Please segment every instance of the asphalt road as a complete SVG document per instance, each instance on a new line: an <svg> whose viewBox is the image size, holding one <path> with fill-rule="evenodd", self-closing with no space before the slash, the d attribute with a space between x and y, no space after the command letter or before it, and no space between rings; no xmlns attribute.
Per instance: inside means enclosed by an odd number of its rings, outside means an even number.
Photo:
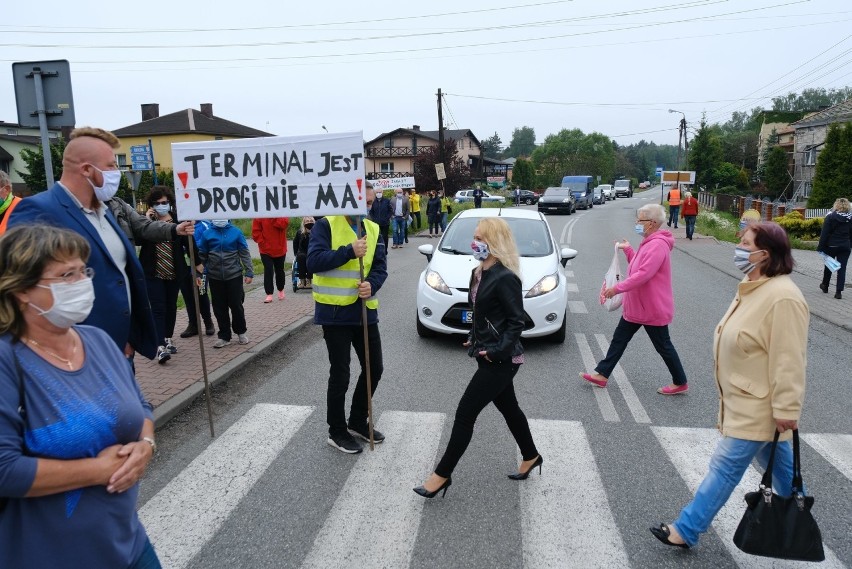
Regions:
<svg viewBox="0 0 852 569"><path fill-rule="evenodd" d="M457 469L447 497L425 501L410 490L427 476L446 445L456 405L474 369L458 337L420 339L414 329L416 283L426 259L416 251L421 238L389 254L389 279L379 295L385 371L374 401L377 425L389 438L373 452L349 457L326 446L325 395L328 362L320 330L310 326L292 337L279 352L266 356L215 391L218 439L210 439L203 402L189 409L158 432L159 451L143 483L139 510L166 567L474 567L770 567L770 562L741 554L730 544L733 530L743 510L742 492L754 490L755 470L695 550L666 549L646 528L672 519L690 499L714 446L717 399L712 377L712 332L733 296L737 280L675 249L672 256L677 313L670 330L689 377L690 391L687 396L663 397L655 389L670 382L666 368L642 331L634 339L606 391L592 388L577 377L601 358L619 317L597 305L597 296L616 239L640 240L633 232L636 207L659 196L651 191L572 215L547 218L558 241L580 252L565 270L575 288L565 344L525 341L526 361L516 379L517 393L545 461L542 472L519 484L505 477L517 468L518 453L499 413L491 406L481 415L473 441ZM815 318L811 322L806 408L800 425L805 436L803 471L830 556L824 566L852 566L852 420L849 414L852 334Z"/></svg>

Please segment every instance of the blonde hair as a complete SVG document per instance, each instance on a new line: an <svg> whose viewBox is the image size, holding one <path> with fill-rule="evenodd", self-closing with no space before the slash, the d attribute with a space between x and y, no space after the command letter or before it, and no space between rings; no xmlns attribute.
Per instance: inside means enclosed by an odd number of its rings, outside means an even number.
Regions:
<svg viewBox="0 0 852 569"><path fill-rule="evenodd" d="M302 217L300 229L304 234L305 230L305 224L309 222L311 223L315 223L315 218L311 216L305 216L303 217Z"/></svg>
<svg viewBox="0 0 852 569"><path fill-rule="evenodd" d="M515 241L512 232L505 220L497 217L488 217L482 219L478 225L478 229L481 236L488 245L489 252L493 256L504 266L515 274L520 278L519 255Z"/></svg>
<svg viewBox="0 0 852 569"><path fill-rule="evenodd" d="M96 138L108 144L114 149L120 147L120 140L111 132L100 128L90 127L81 127L73 130L69 136L69 140L74 140L78 138L85 137Z"/></svg>
<svg viewBox="0 0 852 569"><path fill-rule="evenodd" d="M40 224L16 226L10 229L0 238L0 333L11 333L17 340L23 335L26 327L20 303L16 295L32 288L41 280L45 267L52 262L60 262L79 258L86 263L90 254L90 245L81 235L66 229Z"/></svg>
<svg viewBox="0 0 852 569"><path fill-rule="evenodd" d="M850 203L848 199L844 198L839 198L834 202L833 209L835 211L847 213L850 212Z"/></svg>

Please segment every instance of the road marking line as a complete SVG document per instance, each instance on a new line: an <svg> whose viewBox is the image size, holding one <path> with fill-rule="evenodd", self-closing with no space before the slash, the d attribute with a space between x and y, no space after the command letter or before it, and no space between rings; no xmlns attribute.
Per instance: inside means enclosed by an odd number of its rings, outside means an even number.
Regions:
<svg viewBox="0 0 852 569"><path fill-rule="evenodd" d="M560 243L564 245L570 245L572 237L573 231L573 227L577 221L580 216L577 216L567 222L562 231L560 237Z"/></svg>
<svg viewBox="0 0 852 569"><path fill-rule="evenodd" d="M529 420L537 449L545 459L542 477L532 472L529 479L521 483L522 535L524 568L581 566L591 568L629 567L629 560L611 509L585 430L579 421Z"/></svg>
<svg viewBox="0 0 852 569"><path fill-rule="evenodd" d="M652 431L692 493L694 494L707 473L710 459L720 438L719 432L715 429L663 427L651 426ZM745 493L757 490L762 476L754 467L749 467L739 484L732 493L731 497L715 517L712 525L720 539L739 567L746 568L762 568L809 567L813 565L803 562L791 562L752 556L742 552L734 544L732 539L744 511L743 497ZM835 554L825 547L826 560L819 567L844 567Z"/></svg>
<svg viewBox="0 0 852 569"><path fill-rule="evenodd" d="M620 365L616 364L612 376L620 390L633 417L636 422L642 424L650 424L651 420L645 410L635 392L629 380ZM606 354L609 348L609 343L603 334L594 334L602 353Z"/></svg>
<svg viewBox="0 0 852 569"><path fill-rule="evenodd" d="M313 411L314 407L267 404L257 404L215 440L185 468L139 510L139 515L164 567L184 568L217 531L283 449Z"/></svg>
<svg viewBox="0 0 852 569"><path fill-rule="evenodd" d="M821 455L848 479L852 482L852 435L840 434L807 434L800 436L804 441Z"/></svg>
<svg viewBox="0 0 852 569"><path fill-rule="evenodd" d="M575 283L566 282L566 288L567 292L576 293L580 292L579 291L578 285Z"/></svg>
<svg viewBox="0 0 852 569"><path fill-rule="evenodd" d="M387 439L373 452L364 452L355 463L328 516L302 566L306 568L379 567L409 567L418 532L424 500L411 489L422 482L432 470L444 423L445 414L395 411L386 411L381 416L378 425Z"/></svg>
<svg viewBox="0 0 852 569"><path fill-rule="evenodd" d="M620 419L608 392L605 388L599 388L579 378L578 381L582 384L587 384L592 390L604 420L617 423ZM586 370L593 370L597 362L594 358L593 354L584 334L579 333L575 333L575 338Z"/></svg>
<svg viewBox="0 0 852 569"><path fill-rule="evenodd" d="M576 314L587 314L588 312L584 301L568 301L567 304L570 312Z"/></svg>
<svg viewBox="0 0 852 569"><path fill-rule="evenodd" d="M574 273L575 272L566 270L564 271L563 271L566 278L574 278Z"/></svg>

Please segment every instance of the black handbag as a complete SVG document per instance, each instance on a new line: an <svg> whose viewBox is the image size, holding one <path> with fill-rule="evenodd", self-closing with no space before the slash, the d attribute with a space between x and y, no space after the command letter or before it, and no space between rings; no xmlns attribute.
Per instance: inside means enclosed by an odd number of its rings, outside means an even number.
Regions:
<svg viewBox="0 0 852 569"><path fill-rule="evenodd" d="M734 535L733 540L736 546L745 553L774 558L804 561L823 561L825 558L820 531L811 513L814 500L813 496L804 496L800 462L800 450L798 430L793 430L793 447L794 453L792 491L790 497L782 498L772 491L772 475L774 458L779 436L776 432L767 466L758 491L746 493L745 498L747 507Z"/></svg>

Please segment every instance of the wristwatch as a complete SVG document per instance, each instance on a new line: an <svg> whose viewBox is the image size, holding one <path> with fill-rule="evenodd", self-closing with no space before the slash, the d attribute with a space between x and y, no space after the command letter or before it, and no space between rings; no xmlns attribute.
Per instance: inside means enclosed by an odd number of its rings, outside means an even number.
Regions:
<svg viewBox="0 0 852 569"><path fill-rule="evenodd" d="M146 442L150 444L152 448L152 453L156 453L157 447L156 443L154 439L150 437L143 437L139 440Z"/></svg>

